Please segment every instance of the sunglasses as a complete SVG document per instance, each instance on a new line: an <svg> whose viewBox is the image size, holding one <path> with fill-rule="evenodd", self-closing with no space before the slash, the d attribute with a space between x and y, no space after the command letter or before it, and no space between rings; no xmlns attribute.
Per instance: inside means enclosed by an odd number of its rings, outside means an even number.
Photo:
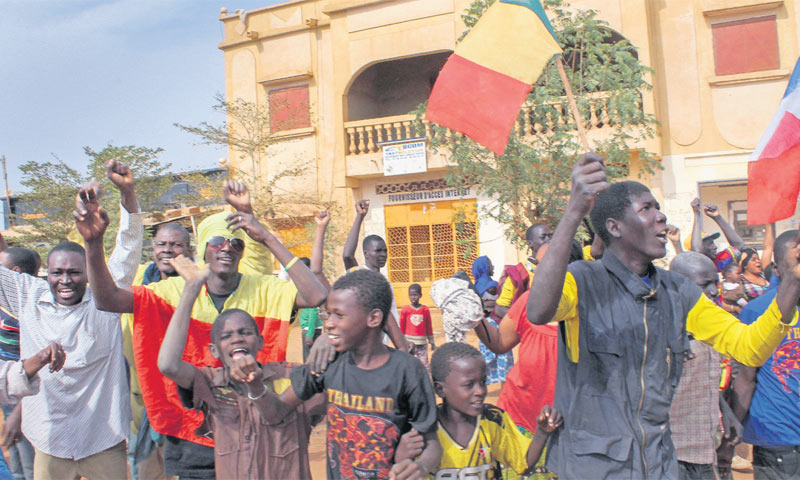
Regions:
<svg viewBox="0 0 800 480"><path fill-rule="evenodd" d="M221 250L224 246L227 241L234 252L240 253L244 250L245 246L244 240L237 238L228 238L221 236L213 236L209 238L207 244L208 248L210 248L215 251Z"/></svg>

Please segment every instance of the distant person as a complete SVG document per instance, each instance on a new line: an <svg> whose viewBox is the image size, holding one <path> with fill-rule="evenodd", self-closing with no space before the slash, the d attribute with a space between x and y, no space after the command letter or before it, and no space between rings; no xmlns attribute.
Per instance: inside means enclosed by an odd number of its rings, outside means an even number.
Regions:
<svg viewBox="0 0 800 480"><path fill-rule="evenodd" d="M430 312L427 306L421 304L420 301L422 294L422 290L420 284L411 284L408 289L408 294L410 305L404 306L400 313L400 328L410 346L410 354L419 359L426 368L428 367L428 344L434 351L436 348L433 333L432 321Z"/></svg>
<svg viewBox="0 0 800 480"><path fill-rule="evenodd" d="M483 303L484 315L484 322L493 328L498 328L498 323L490 316L495 308L498 296L497 291L498 283L490 277L494 274L493 264L487 256L481 256L474 261L472 267L473 276L476 280L475 285ZM487 368L487 384L499 384L504 385L508 373L514 364L513 352L507 352L498 354L492 351L484 342L480 340L479 349L485 361Z"/></svg>
<svg viewBox="0 0 800 480"><path fill-rule="evenodd" d="M744 288L745 300L749 302L763 294L767 291L769 284L768 279L764 276L762 267L758 253L754 249L746 248L741 253L740 265L742 270L741 278L741 282Z"/></svg>
<svg viewBox="0 0 800 480"><path fill-rule="evenodd" d="M719 273L723 270L739 256L745 247L745 243L732 226L722 217L721 213L716 205L708 204L702 205L699 198L694 198L691 204L694 215L693 231L688 240L691 247L686 249L698 252L706 256L714 262ZM702 231L702 212L713 220L724 235L730 246L719 253L715 240L721 236L718 232L707 234Z"/></svg>
<svg viewBox="0 0 800 480"><path fill-rule="evenodd" d="M505 266L499 282L500 290L493 317L499 320L503 318L511 306L530 286L538 263L537 256L540 248L550 242L553 235L552 229L547 224L539 222L533 225L527 229L525 234L526 244L531 252L525 263L520 263L515 266Z"/></svg>
<svg viewBox="0 0 800 480"><path fill-rule="evenodd" d="M362 249L364 257L364 265L360 267L355 257L359 234L364 219L369 210L369 200L362 200L355 203L356 215L354 221L345 243L342 253L345 271L350 272L357 268L367 269L378 272L387 264L388 250L385 240L377 234L367 235L362 242ZM390 311L384 329L396 348L402 351L408 351L408 346L399 327L399 315L393 291Z"/></svg>
<svg viewBox="0 0 800 480"><path fill-rule="evenodd" d="M21 403L13 399L10 403L1 404L4 417L2 437L4 446L8 451L11 472L16 480L33 480L34 448L21 432ZM0 245L0 265L10 270L36 277L41 266L41 258L36 251L19 247L5 247L4 240ZM0 307L0 360L13 362L20 360L20 347L19 322L17 318Z"/></svg>

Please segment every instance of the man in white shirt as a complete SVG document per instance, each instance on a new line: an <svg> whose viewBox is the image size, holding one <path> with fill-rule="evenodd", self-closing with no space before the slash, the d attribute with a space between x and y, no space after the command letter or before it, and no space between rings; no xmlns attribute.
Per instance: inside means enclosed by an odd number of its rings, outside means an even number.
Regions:
<svg viewBox="0 0 800 480"><path fill-rule="evenodd" d="M118 479L127 477L125 441L129 431L130 407L119 314L98 311L87 284L84 248L73 242L63 242L50 251L47 261L47 281L0 267L0 305L19 318L21 334L21 357L30 357L52 342L61 343L67 356L63 371L55 375L45 369L40 372L41 381L39 394L24 399L22 403L22 431L35 447L34 476L35 480L85 478L91 479ZM120 226L114 251L108 263L115 282L120 285L130 286L140 260L143 233L142 218L135 199L133 176L127 166L112 160L107 166L107 175L121 192ZM100 193L96 183L87 189L94 197Z"/></svg>

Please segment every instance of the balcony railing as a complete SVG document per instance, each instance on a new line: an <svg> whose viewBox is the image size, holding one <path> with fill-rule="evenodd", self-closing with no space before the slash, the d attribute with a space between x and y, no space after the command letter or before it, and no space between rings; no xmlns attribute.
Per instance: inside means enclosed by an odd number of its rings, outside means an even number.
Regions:
<svg viewBox="0 0 800 480"><path fill-rule="evenodd" d="M415 115L400 115L389 117L375 118L345 123L346 155L364 155L379 152L381 143L407 139L417 137L415 128L418 123ZM566 98L562 101L550 104L524 104L514 126L516 134L523 137L544 134L553 130L556 126L574 122ZM588 113L584 107L584 126L588 131L599 130L612 126L609 115L609 95L602 92L590 97L588 104ZM442 133L434 132L429 122L422 120L425 135L429 140ZM541 117L541 110L545 107L547 110L544 116L548 120L543 123L533 120ZM447 130L444 135L449 138L454 132ZM642 109L641 98L638 102L638 109ZM600 131L594 135L603 135Z"/></svg>

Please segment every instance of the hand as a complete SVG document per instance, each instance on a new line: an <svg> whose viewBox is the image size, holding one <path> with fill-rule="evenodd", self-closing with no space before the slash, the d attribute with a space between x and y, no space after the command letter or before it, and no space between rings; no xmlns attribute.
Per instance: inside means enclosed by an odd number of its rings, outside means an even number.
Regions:
<svg viewBox="0 0 800 480"><path fill-rule="evenodd" d="M327 228L328 224L330 223L331 217L329 208L321 211L314 217L315 222L319 228Z"/></svg>
<svg viewBox="0 0 800 480"><path fill-rule="evenodd" d="M335 349L330 343L327 333L322 333L317 339L312 346L306 363L310 366L310 370L312 374L317 375L324 373L328 366L336 357L337 353Z"/></svg>
<svg viewBox="0 0 800 480"><path fill-rule="evenodd" d="M61 345L54 342L30 358L23 360L23 367L29 378L32 378L40 369L49 364L49 371L54 372L59 371L63 366L65 361L66 355Z"/></svg>
<svg viewBox="0 0 800 480"><path fill-rule="evenodd" d="M193 261L181 254L178 257L170 258L169 262L178 274L183 277L187 284L196 283L205 283L211 273L207 266L201 269Z"/></svg>
<svg viewBox="0 0 800 480"><path fill-rule="evenodd" d="M250 193L246 185L240 182L226 180L223 185L223 193L226 202L235 208L238 212L242 212L252 214L253 212Z"/></svg>
<svg viewBox="0 0 800 480"><path fill-rule="evenodd" d="M721 214L716 205L710 204L706 204L703 208L705 214L709 217L715 220L720 217Z"/></svg>
<svg viewBox="0 0 800 480"><path fill-rule="evenodd" d="M365 216L368 212L370 203L370 200L362 200L358 202L356 202L355 207L357 214L361 216Z"/></svg>
<svg viewBox="0 0 800 480"><path fill-rule="evenodd" d="M696 197L692 200L690 204L695 214L699 215L701 211L701 204L700 199Z"/></svg>
<svg viewBox="0 0 800 480"><path fill-rule="evenodd" d="M389 474L389 478L393 480L414 480L423 479L427 472L424 472L421 465L409 459L406 459L394 464L390 470Z"/></svg>
<svg viewBox="0 0 800 480"><path fill-rule="evenodd" d="M418 432L413 429L401 436L399 443L395 451L395 463L398 463L404 460L413 460L421 454L424 448L425 444L423 436Z"/></svg>
<svg viewBox="0 0 800 480"><path fill-rule="evenodd" d="M243 229L251 239L261 243L265 243L268 236L269 232L256 218L253 214L244 212L237 211L226 217L227 227L232 233L239 229Z"/></svg>
<svg viewBox="0 0 800 480"><path fill-rule="evenodd" d="M248 354L233 358L229 367L229 373L231 378L239 382L247 384L256 387L260 384L263 386L262 377L263 379L263 373L258 363L252 354ZM260 393L264 390L256 388L255 395Z"/></svg>
<svg viewBox="0 0 800 480"><path fill-rule="evenodd" d="M106 163L106 174L109 179L121 192L129 192L133 190L134 186L134 179L131 169L125 164L115 160L111 160Z"/></svg>
<svg viewBox="0 0 800 480"><path fill-rule="evenodd" d="M677 226L671 225L667 225L667 235L668 239L672 242L680 242L680 231Z"/></svg>
<svg viewBox="0 0 800 480"><path fill-rule="evenodd" d="M562 425L563 421L562 417L558 411L546 404L542 409L537 419L537 429L549 434L558 429Z"/></svg>
<svg viewBox="0 0 800 480"><path fill-rule="evenodd" d="M80 189L78 193L78 199L76 203L76 209L73 213L78 231L87 242L95 240L102 239L104 233L109 223L109 219L107 214L99 204L98 199L102 192L99 185L95 180Z"/></svg>
<svg viewBox="0 0 800 480"><path fill-rule="evenodd" d="M590 212L594 204L595 197L600 193L608 189L609 187L602 157L595 153L592 152L582 155L573 168L572 173L572 189L567 209L572 209L577 214L582 217Z"/></svg>
<svg viewBox="0 0 800 480"><path fill-rule="evenodd" d="M723 443L732 446L739 444L742 440L743 426L733 414L732 410L723 407L722 412L722 417L723 427L725 431L723 438Z"/></svg>
<svg viewBox="0 0 800 480"><path fill-rule="evenodd" d="M22 439L21 424L21 403L18 403L8 417L4 421L2 429L2 437L3 439L2 446L8 448L20 441Z"/></svg>

